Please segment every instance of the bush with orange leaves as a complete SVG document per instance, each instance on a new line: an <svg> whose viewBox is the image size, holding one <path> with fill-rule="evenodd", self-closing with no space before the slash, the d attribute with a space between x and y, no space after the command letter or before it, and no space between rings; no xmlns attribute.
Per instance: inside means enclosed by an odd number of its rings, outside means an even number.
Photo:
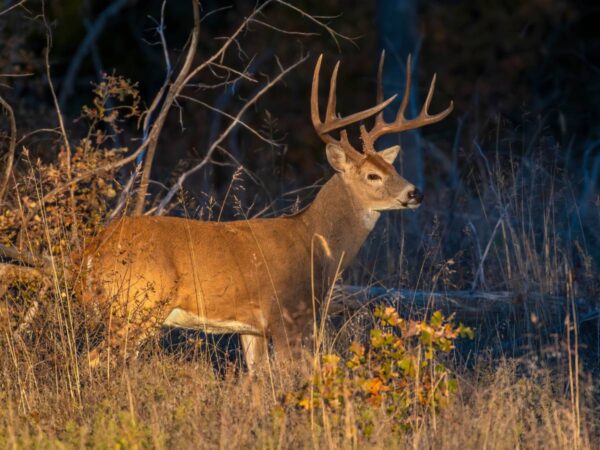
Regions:
<svg viewBox="0 0 600 450"><path fill-rule="evenodd" d="M373 430L375 413L380 410L393 419L399 428L410 429L416 420L446 405L457 388L457 380L440 360L440 354L446 354L455 348L455 341L460 338L473 338L474 330L461 324L454 325L451 318L446 318L438 310L428 320L418 321L402 319L393 307L377 307L375 311L376 325L371 331L367 346L357 342L352 343L348 350L348 356L345 360L334 354L323 355L313 376L298 392L288 396L287 402L309 411L321 408L335 417L336 413L343 414L352 403L354 412L359 411L359 423L363 433L370 434Z"/></svg>
<svg viewBox="0 0 600 450"><path fill-rule="evenodd" d="M16 167L6 201L0 212L0 244L11 246L37 254L65 255L80 247L85 236L92 234L104 223L112 205L121 188L115 179L116 170L102 171L67 188L71 180L104 166L109 166L120 158L127 149L119 145L120 136L127 121L136 121L140 116L140 96L136 85L123 77L105 74L103 80L93 88L94 98L91 106L83 106L81 120L88 121L87 132L70 150L65 147L70 138L64 136L58 140L59 146L54 160L46 161L31 157L27 148L23 148L19 163Z"/></svg>

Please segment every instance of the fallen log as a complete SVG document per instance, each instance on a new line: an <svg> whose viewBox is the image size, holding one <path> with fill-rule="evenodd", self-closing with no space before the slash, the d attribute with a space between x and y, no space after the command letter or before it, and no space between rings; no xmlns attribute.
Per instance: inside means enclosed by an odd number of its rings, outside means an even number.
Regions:
<svg viewBox="0 0 600 450"><path fill-rule="evenodd" d="M545 314L552 314L564 311L567 306L571 305L571 301L564 297L534 292L525 293L521 292L501 291L492 292L463 290L439 292L425 291L406 289L391 289L380 287L368 287L348 285L338 285L334 289L329 313L334 314L345 310L355 310L380 303L386 303L405 313L441 310L445 315L454 314L456 319L462 321L475 321L489 315L513 313L528 311L536 311L543 307ZM586 299L574 299L576 307L586 310L593 306Z"/></svg>

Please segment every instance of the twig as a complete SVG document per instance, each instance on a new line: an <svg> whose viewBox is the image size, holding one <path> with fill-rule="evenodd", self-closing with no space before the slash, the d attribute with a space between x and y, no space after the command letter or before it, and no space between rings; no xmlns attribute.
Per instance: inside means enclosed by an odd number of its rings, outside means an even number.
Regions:
<svg viewBox="0 0 600 450"><path fill-rule="evenodd" d="M211 66L213 66L235 74L238 75L238 79L242 78L250 82L254 83L258 83L258 81L250 76L246 71L241 72L228 66L217 63L212 63ZM237 79L235 80L231 80L233 81L237 81Z"/></svg>
<svg viewBox="0 0 600 450"><path fill-rule="evenodd" d="M153 125L148 138L149 143L142 171L140 185L137 194L136 203L132 214L140 216L143 212L153 161L157 146L159 136L169 111L177 96L185 85L187 77L191 69L199 39L200 27L200 16L198 4L196 0L192 0L194 20L194 27L187 55L183 65L177 77L168 90L166 97L162 105L160 113Z"/></svg>
<svg viewBox="0 0 600 450"><path fill-rule="evenodd" d="M507 212L507 208L504 208L492 232L482 256L481 257L472 285L471 290L473 291L477 288L478 280L483 280L483 269L484 263L486 259L496 234Z"/></svg>
<svg viewBox="0 0 600 450"><path fill-rule="evenodd" d="M22 5L26 2L26 0L22 0L17 3L9 7L2 11L0 11L0 16L1 16Z"/></svg>
<svg viewBox="0 0 600 450"><path fill-rule="evenodd" d="M315 36L319 35L318 33L310 32L292 31L283 29L262 21L258 19L251 19L251 22L253 22L263 26L267 28L283 34L293 36L300 36L304 37Z"/></svg>
<svg viewBox="0 0 600 450"><path fill-rule="evenodd" d="M117 0L99 14L94 23L90 28L86 36L77 49L73 57L65 75L60 94L60 99L59 104L63 106L73 90L73 85L78 73L83 60L89 52L97 38L101 34L109 19L119 13L128 2L130 0Z"/></svg>
<svg viewBox="0 0 600 450"><path fill-rule="evenodd" d="M263 4L257 7L240 25L231 36L228 37L223 45L209 58L201 64L196 67L187 75L182 84L181 89L189 84L190 81L199 73L216 61L220 61L229 47L237 38L248 25L254 17L260 13L269 4L274 0L266 0Z"/></svg>
<svg viewBox="0 0 600 450"><path fill-rule="evenodd" d="M0 244L0 257L8 258L22 262L22 263L36 267L43 267L47 266L50 262L48 259L42 256L36 256L29 252L10 247Z"/></svg>
<svg viewBox="0 0 600 450"><path fill-rule="evenodd" d="M163 99L172 75L172 65L170 60L166 38L164 34L164 19L166 4L166 0L163 0L161 7L161 13L160 22L157 23L156 31L159 36L160 42L163 52L165 67L165 77L162 85L158 92L155 96L150 106L140 118L144 117L143 128L143 134L142 141L143 143L148 141L150 130L153 123L154 114ZM128 200L128 197L140 172L144 157L144 150L137 155L136 160L137 164L120 195L116 206L108 217L111 219L115 217L125 206Z"/></svg>
<svg viewBox="0 0 600 450"><path fill-rule="evenodd" d="M332 28L325 23L316 16L311 15L303 10L285 1L281 0L274 0L278 3L288 8L289 8L326 30L327 32L336 44L339 51L340 49L340 45L338 39L339 38L343 39L355 45L354 39L337 32Z"/></svg>
<svg viewBox="0 0 600 450"><path fill-rule="evenodd" d="M117 204L113 209L109 215L109 220L114 219L121 211L127 203L128 197L133 187L136 178L139 171L140 166L138 165L134 170L129 179L123 188L120 194Z"/></svg>
<svg viewBox="0 0 600 450"><path fill-rule="evenodd" d="M17 131L14 113L12 108L0 95L0 104L6 111L9 118L11 134L7 157L4 171L1 183L0 184L0 205L2 204L7 190L15 155Z"/></svg>
<svg viewBox="0 0 600 450"><path fill-rule="evenodd" d="M32 76L36 74L32 73L8 73L0 73L0 77L12 78L16 78Z"/></svg>
<svg viewBox="0 0 600 450"><path fill-rule="evenodd" d="M180 95L179 97L193 102L201 105L212 111L222 115L232 120L236 120L236 118L230 114L195 98L184 95ZM251 127L251 126L240 120L237 120L239 124L253 134L266 143L275 147L279 147L282 145L264 136L258 131Z"/></svg>
<svg viewBox="0 0 600 450"><path fill-rule="evenodd" d="M169 190L169 191L161 201L156 212L157 216L161 214L166 206L171 200L177 191L182 187L184 182L188 177L196 172L206 165L210 160L212 154L215 150L233 129L237 126L247 109L251 106L277 83L287 74L308 59L308 54L278 74L274 79L270 81L247 102L245 103L231 123L209 147L205 156L199 163L189 170L181 174L177 181Z"/></svg>

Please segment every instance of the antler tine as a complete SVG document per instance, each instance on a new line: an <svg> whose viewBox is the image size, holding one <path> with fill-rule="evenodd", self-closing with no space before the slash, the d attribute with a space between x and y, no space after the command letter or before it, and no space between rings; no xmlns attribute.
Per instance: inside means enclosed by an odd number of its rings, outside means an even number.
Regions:
<svg viewBox="0 0 600 450"><path fill-rule="evenodd" d="M377 82L376 101L378 104L383 102L384 89L383 88L383 71L385 56L385 50L382 50L379 63L377 77ZM378 113L375 119L375 123L383 123L384 119L384 115L383 110L379 113Z"/></svg>
<svg viewBox="0 0 600 450"><path fill-rule="evenodd" d="M398 111L396 118L396 122L405 121L405 114L408 104L410 96L412 69L412 56L410 53L407 58L406 67L406 75L405 88L403 97L402 102Z"/></svg>
<svg viewBox="0 0 600 450"><path fill-rule="evenodd" d="M326 112L325 118L326 122L333 121L337 118L336 107L337 78L340 62L339 60L338 60L331 75L329 93Z"/></svg>
<svg viewBox="0 0 600 450"><path fill-rule="evenodd" d="M339 68L339 61L336 65L332 74L326 114L324 123L321 121L318 101L319 79L320 71L323 55L320 55L315 66L311 94L311 116L313 124L316 130L322 135L368 118L380 112L392 102L397 97L395 95L384 101L366 110L355 113L345 117L338 117L335 110L336 102L336 97L337 75Z"/></svg>
<svg viewBox="0 0 600 450"><path fill-rule="evenodd" d="M409 130L439 122L449 115L453 109L453 101L451 101L449 107L437 114L430 115L428 111L434 93L437 76L438 75L434 74L424 103L418 116L414 119L409 120L404 123L402 130L403 131Z"/></svg>
<svg viewBox="0 0 600 450"><path fill-rule="evenodd" d="M346 117L340 118L334 116L334 120L330 122L327 120L323 127L323 132L330 132L345 127L370 117L380 112L392 102L398 95L393 95L393 96L381 103L370 108L369 109L352 114Z"/></svg>
<svg viewBox="0 0 600 450"><path fill-rule="evenodd" d="M315 66L311 91L311 117L313 125L319 136L325 143L339 144L350 158L357 161L362 159L363 155L354 148L349 141L345 130L340 131L340 141L329 135L327 129L328 125L336 124L338 121L335 110L336 103L335 94L337 73L339 66L339 62L337 63L332 75L326 113L325 122L321 122L318 97L320 70L323 56L322 53L319 57ZM338 128L334 126L332 129Z"/></svg>
<svg viewBox="0 0 600 450"><path fill-rule="evenodd" d="M385 57L385 50L382 50L380 57L379 65L378 67L377 82L377 86L376 103L380 104L379 103L383 102L383 69Z"/></svg>
<svg viewBox="0 0 600 450"><path fill-rule="evenodd" d="M317 60L314 71L313 76L311 91L311 97L310 101L311 107L311 119L314 127L319 134L323 124L321 121L320 116L318 96L319 86L319 77L320 71L323 55L321 54Z"/></svg>
<svg viewBox="0 0 600 450"><path fill-rule="evenodd" d="M381 81L382 75L384 54L381 58L379 73L380 85L377 96L377 104L369 109L352 114L346 117L338 117L336 111L336 100L337 78L340 64L338 60L335 66L331 78L326 111L324 121L321 120L318 100L320 71L323 58L322 53L318 58L314 69L311 92L311 117L313 125L319 136L326 143L332 143L340 145L352 159L361 159L365 157L352 146L348 138L347 133L343 128L378 114L377 122L384 126L386 125L383 120L382 111L397 97L396 94L383 102L383 90ZM336 139L329 134L333 131L340 128L340 140ZM361 126L361 136L363 136L363 140L369 137L364 126Z"/></svg>
<svg viewBox="0 0 600 450"><path fill-rule="evenodd" d="M371 131L361 128L361 137L363 141L363 148L365 152L375 151L374 144L378 138L386 134L397 133L421 127L441 121L451 113L453 109L453 102L442 112L434 115L430 115L428 110L432 100L435 87L436 75L434 75L431 83L424 103L418 116L413 119L407 120L405 115L409 100L412 80L411 71L411 55L409 54L407 59L406 70L406 80L403 98L395 119L393 122L387 123L383 118L383 114L378 115ZM378 81L381 77L383 56L378 71ZM377 96L379 96L379 84Z"/></svg>
<svg viewBox="0 0 600 450"><path fill-rule="evenodd" d="M426 98L421 110L420 115L428 115L428 110L432 99L437 77L437 73L434 73Z"/></svg>

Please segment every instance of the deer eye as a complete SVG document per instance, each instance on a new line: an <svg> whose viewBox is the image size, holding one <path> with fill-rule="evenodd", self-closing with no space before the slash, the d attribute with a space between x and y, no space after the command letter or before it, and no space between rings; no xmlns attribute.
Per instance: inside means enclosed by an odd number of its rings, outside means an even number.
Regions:
<svg viewBox="0 0 600 450"><path fill-rule="evenodd" d="M378 181L382 180L381 176L375 173L370 173L367 175L367 179L370 181Z"/></svg>

